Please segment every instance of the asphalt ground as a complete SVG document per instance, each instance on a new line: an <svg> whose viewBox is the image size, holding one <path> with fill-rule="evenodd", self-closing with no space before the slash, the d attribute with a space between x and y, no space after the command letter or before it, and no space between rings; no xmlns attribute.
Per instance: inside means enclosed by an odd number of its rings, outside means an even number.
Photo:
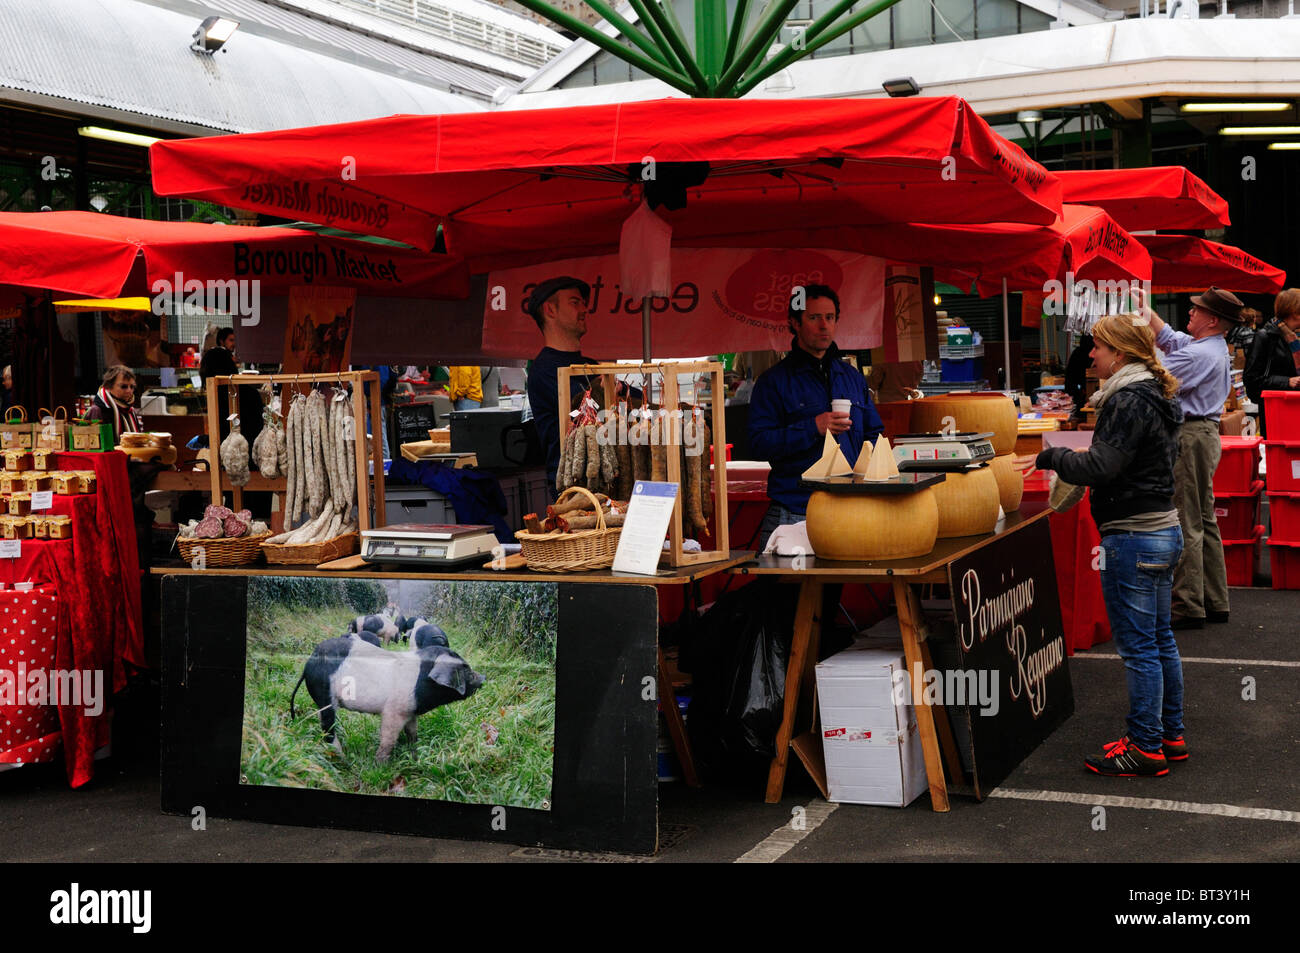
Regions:
<svg viewBox="0 0 1300 953"><path fill-rule="evenodd" d="M33 766L0 774L0 860L24 862L504 862L526 864L549 862L661 863L758 861L797 862L1140 862L1149 864L1296 861L1300 851L1300 593L1234 588L1230 623L1178 633L1185 671L1187 738L1193 755L1160 779L1107 779L1086 772L1081 759L1122 733L1126 699L1122 664L1108 643L1069 660L1077 711L984 801L954 795L949 814L932 813L928 794L903 809L827 804L793 758L783 801L765 805L758 790L715 786L693 791L678 783L660 785L661 852L653 858L593 854L483 843L209 818L206 831L192 831L189 819L160 812L157 690L138 686L118 703L114 757L102 763L93 782L79 791L68 788L62 765Z"/></svg>

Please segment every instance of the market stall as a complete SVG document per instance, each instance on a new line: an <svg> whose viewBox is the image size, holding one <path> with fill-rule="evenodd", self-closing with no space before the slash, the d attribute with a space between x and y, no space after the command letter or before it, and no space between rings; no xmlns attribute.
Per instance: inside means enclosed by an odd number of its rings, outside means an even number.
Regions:
<svg viewBox="0 0 1300 953"><path fill-rule="evenodd" d="M95 753L108 746L112 712L111 696L125 687L129 674L145 667L141 590L125 456L120 452L94 453L57 452L46 456L47 470L22 473L83 473L74 481L49 481L49 506L32 509L41 490L3 494L10 512L27 509L31 517L13 517L6 530L8 554L1 562L0 670L26 673L30 684L48 686L44 699L19 698L17 683L0 687L0 768L56 759L60 741L70 783L77 788L93 778Z"/></svg>

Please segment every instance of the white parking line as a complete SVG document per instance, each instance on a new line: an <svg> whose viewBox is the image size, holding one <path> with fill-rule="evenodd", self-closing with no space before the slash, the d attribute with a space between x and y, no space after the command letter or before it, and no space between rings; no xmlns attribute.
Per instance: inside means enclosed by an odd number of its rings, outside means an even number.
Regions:
<svg viewBox="0 0 1300 953"><path fill-rule="evenodd" d="M800 830L794 829L789 821L783 825L740 857L734 863L771 863L777 861L819 826L840 806L836 803L832 803L818 799L803 807L804 815Z"/></svg>
<svg viewBox="0 0 1300 953"><path fill-rule="evenodd" d="M1100 806L1212 815L1246 819L1300 823L1300 812L1274 809L1243 807L1229 804L1186 802L1152 798L1141 798L1068 792L995 788L988 797L1077 804L1089 806Z"/></svg>
<svg viewBox="0 0 1300 953"><path fill-rule="evenodd" d="M1255 659L1231 659L1181 656L1183 662L1216 664L1240 666L1266 666L1300 668L1300 661L1267 660ZM1122 658L1117 653L1090 653L1084 654L1075 654L1072 659L1099 659L1116 660Z"/></svg>

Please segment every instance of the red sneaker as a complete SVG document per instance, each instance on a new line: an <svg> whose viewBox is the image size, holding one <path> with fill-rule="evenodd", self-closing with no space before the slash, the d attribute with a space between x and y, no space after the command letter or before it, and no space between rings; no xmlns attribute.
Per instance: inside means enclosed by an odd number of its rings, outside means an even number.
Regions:
<svg viewBox="0 0 1300 953"><path fill-rule="evenodd" d="M1170 769L1163 751L1152 753L1144 751L1135 745L1126 735L1121 740L1103 745L1103 755L1085 758L1085 766L1094 773L1111 777L1149 777L1167 775Z"/></svg>
<svg viewBox="0 0 1300 953"><path fill-rule="evenodd" d="M1189 756L1189 748L1182 735L1174 739L1164 738L1162 747L1165 758L1169 761L1180 761L1187 760Z"/></svg>

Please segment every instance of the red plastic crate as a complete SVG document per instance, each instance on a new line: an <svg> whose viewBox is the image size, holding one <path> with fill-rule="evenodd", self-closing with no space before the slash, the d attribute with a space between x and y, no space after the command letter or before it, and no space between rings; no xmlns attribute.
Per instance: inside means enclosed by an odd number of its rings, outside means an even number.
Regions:
<svg viewBox="0 0 1300 953"><path fill-rule="evenodd" d="M1246 494L1215 493L1214 511L1222 540L1244 540L1250 537L1252 528L1257 524L1260 493L1264 486L1264 481L1256 480Z"/></svg>
<svg viewBox="0 0 1300 953"><path fill-rule="evenodd" d="M1278 543L1293 543L1300 544L1300 493L1269 493L1270 541Z"/></svg>
<svg viewBox="0 0 1300 953"><path fill-rule="evenodd" d="M1264 391L1261 396L1267 435L1270 440L1300 441L1300 391Z"/></svg>
<svg viewBox="0 0 1300 953"><path fill-rule="evenodd" d="M1273 589L1300 589L1300 543L1271 543L1270 559Z"/></svg>
<svg viewBox="0 0 1300 953"><path fill-rule="evenodd" d="M1300 441L1285 441L1267 440L1265 444L1266 480L1268 489L1271 492L1300 492Z"/></svg>
<svg viewBox="0 0 1300 953"><path fill-rule="evenodd" d="M1264 441L1259 437L1221 436L1222 453L1220 461L1213 478L1213 488L1216 496L1231 494L1247 494L1258 475L1258 447Z"/></svg>
<svg viewBox="0 0 1300 953"><path fill-rule="evenodd" d="M1253 538L1239 541L1224 539L1223 544L1228 586L1248 587L1252 585L1257 564L1259 539L1263 536L1264 529L1262 525L1254 528Z"/></svg>

